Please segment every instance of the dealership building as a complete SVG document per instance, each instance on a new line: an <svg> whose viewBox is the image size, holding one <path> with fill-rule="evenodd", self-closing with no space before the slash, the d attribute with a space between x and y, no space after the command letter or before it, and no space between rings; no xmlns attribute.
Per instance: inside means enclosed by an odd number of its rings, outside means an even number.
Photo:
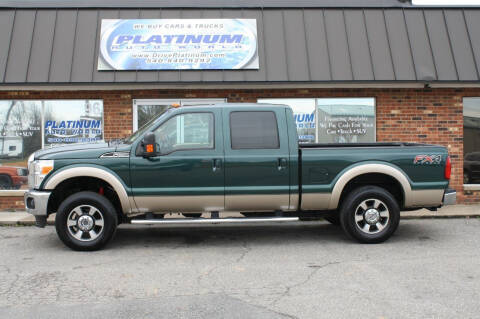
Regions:
<svg viewBox="0 0 480 319"><path fill-rule="evenodd" d="M300 143L383 142L399 141L438 144L449 148L453 165L451 186L456 189L459 203L479 203L480 197L480 8L423 6L404 0L257 0L175 0L95 0L78 1L40 0L0 0L0 176L0 210L23 209L23 193L27 186L23 177L28 156L37 149L72 143L123 138L131 134L147 121L171 106L240 102L289 104L294 111Z"/></svg>

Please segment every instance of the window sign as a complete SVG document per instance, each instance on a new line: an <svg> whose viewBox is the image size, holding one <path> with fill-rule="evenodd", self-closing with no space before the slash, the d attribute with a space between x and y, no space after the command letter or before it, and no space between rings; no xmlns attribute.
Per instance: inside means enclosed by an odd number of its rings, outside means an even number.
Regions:
<svg viewBox="0 0 480 319"><path fill-rule="evenodd" d="M57 100L53 101L44 101L44 146L53 146L74 143L81 143L94 142L103 140L103 100Z"/></svg>
<svg viewBox="0 0 480 319"><path fill-rule="evenodd" d="M0 100L0 190L27 189L27 160L31 154L45 146L51 147L65 144L81 142L90 142L103 139L103 100Z"/></svg>
<svg viewBox="0 0 480 319"><path fill-rule="evenodd" d="M281 104L287 105L292 108L297 129L298 139L299 137L299 143L315 143L316 139L316 132L315 109L315 99L302 98L298 99L292 99L258 99L258 103Z"/></svg>
<svg viewBox="0 0 480 319"><path fill-rule="evenodd" d="M317 100L318 132L318 143L356 143L375 142L376 136L375 102L374 98L323 98Z"/></svg>
<svg viewBox="0 0 480 319"><path fill-rule="evenodd" d="M101 35L99 49L98 70L166 70L259 69L259 63L257 45L257 28L255 19L103 19L101 25Z"/></svg>
<svg viewBox="0 0 480 319"><path fill-rule="evenodd" d="M297 99L293 98L285 99L258 99L259 103L281 104L290 106L293 110L299 141L299 143L345 143L376 142L375 98L301 98Z"/></svg>
<svg viewBox="0 0 480 319"><path fill-rule="evenodd" d="M464 139L463 137L464 149L463 180L464 184L480 184L480 97L476 98L464 98L463 103Z"/></svg>

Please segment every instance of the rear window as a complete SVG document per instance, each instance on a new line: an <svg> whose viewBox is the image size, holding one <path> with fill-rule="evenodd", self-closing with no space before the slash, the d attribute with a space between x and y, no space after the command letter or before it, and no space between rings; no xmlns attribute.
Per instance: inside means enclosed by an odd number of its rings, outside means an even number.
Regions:
<svg viewBox="0 0 480 319"><path fill-rule="evenodd" d="M268 111L234 111L230 115L231 145L232 149L278 149L280 146L279 141L277 120L274 112Z"/></svg>

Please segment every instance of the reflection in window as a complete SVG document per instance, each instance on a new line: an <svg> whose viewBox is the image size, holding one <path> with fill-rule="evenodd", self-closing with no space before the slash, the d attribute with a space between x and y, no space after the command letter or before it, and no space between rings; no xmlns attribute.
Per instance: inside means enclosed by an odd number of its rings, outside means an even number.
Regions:
<svg viewBox="0 0 480 319"><path fill-rule="evenodd" d="M317 100L318 128L318 143L360 143L375 142L376 138L375 111L375 102L374 98L323 98Z"/></svg>
<svg viewBox="0 0 480 319"><path fill-rule="evenodd" d="M164 105L158 104L156 105L138 105L137 112L138 120L137 125L139 129L141 127L153 118L157 118L168 109L169 105Z"/></svg>
<svg viewBox="0 0 480 319"><path fill-rule="evenodd" d="M30 154L42 147L41 121L42 117L41 112L42 106L40 101L27 101L5 100L0 102L0 189L18 189L26 186L27 180L26 160Z"/></svg>
<svg viewBox="0 0 480 319"><path fill-rule="evenodd" d="M480 98L464 98L463 102L464 130L464 174L463 176L464 184L480 183Z"/></svg>
<svg viewBox="0 0 480 319"><path fill-rule="evenodd" d="M185 106L208 105L212 105L226 102L226 99L138 99L140 100L135 100L133 109L134 113L133 120L133 131L136 131L146 123L153 118L157 118L163 113L171 106L178 106L182 107Z"/></svg>

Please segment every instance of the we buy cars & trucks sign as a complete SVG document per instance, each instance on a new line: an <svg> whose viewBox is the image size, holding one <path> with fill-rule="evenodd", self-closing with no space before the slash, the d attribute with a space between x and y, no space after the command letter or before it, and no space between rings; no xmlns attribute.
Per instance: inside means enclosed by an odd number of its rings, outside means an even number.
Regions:
<svg viewBox="0 0 480 319"><path fill-rule="evenodd" d="M103 19L101 26L101 36L99 48L98 70L186 70L259 69L259 64L257 45L257 28L255 19Z"/></svg>

